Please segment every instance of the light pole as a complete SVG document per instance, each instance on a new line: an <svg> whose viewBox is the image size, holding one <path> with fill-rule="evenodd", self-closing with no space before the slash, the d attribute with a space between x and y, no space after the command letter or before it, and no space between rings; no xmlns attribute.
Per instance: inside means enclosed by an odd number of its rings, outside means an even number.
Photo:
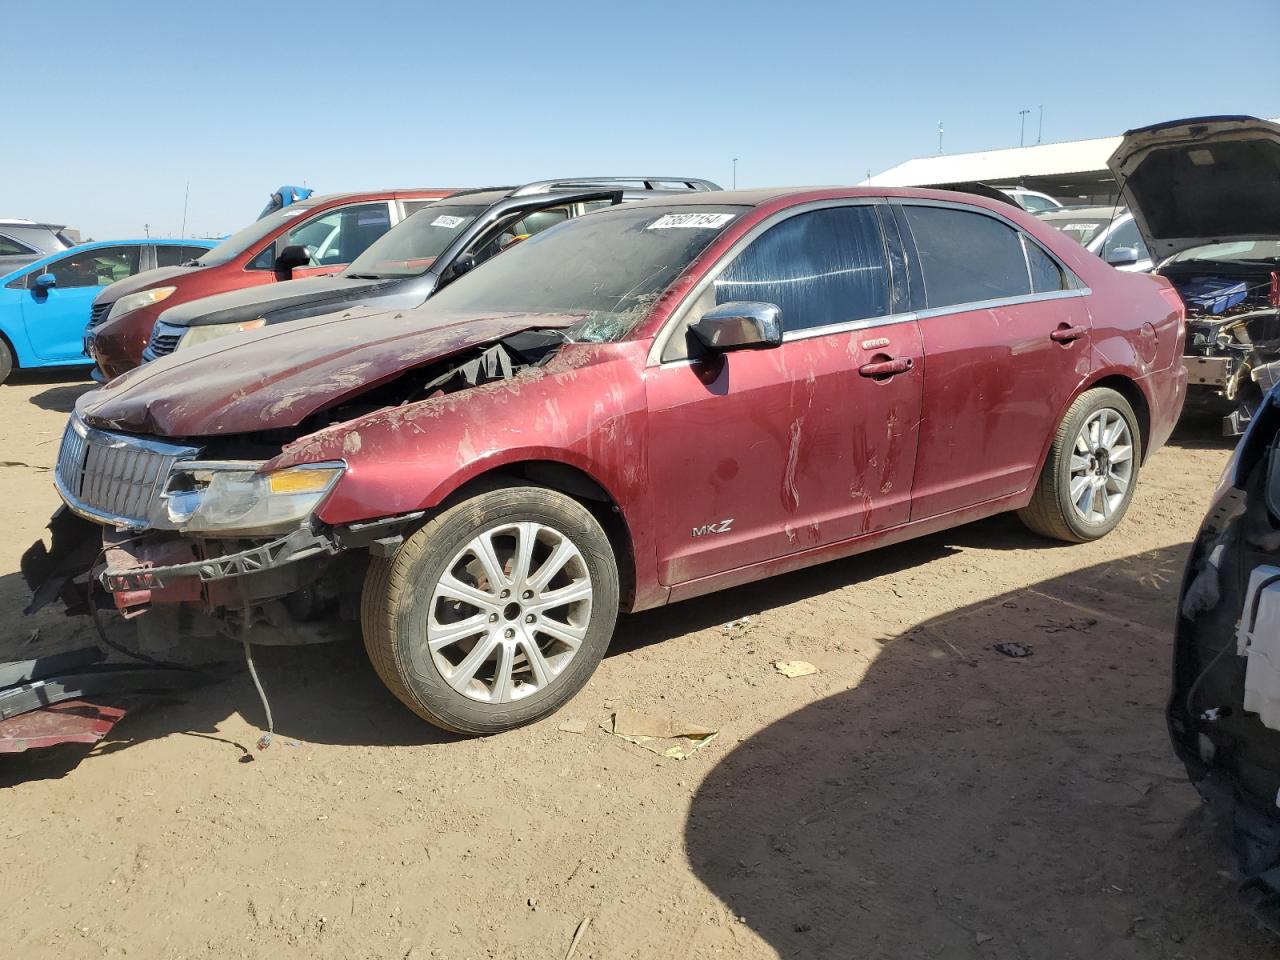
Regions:
<svg viewBox="0 0 1280 960"><path fill-rule="evenodd" d="M1029 109L1024 109L1019 111L1021 125L1020 128L1020 147L1025 146L1025 122L1026 116L1030 113Z"/></svg>
<svg viewBox="0 0 1280 960"><path fill-rule="evenodd" d="M1037 134L1037 144L1042 143L1043 121L1043 105L1039 105L1038 129Z"/></svg>
<svg viewBox="0 0 1280 960"><path fill-rule="evenodd" d="M943 136L944 130L942 121L939 121L938 126L938 152L940 156L943 152Z"/></svg>
<svg viewBox="0 0 1280 960"><path fill-rule="evenodd" d="M739 158L735 157L732 160L732 188L736 190L736 165Z"/></svg>

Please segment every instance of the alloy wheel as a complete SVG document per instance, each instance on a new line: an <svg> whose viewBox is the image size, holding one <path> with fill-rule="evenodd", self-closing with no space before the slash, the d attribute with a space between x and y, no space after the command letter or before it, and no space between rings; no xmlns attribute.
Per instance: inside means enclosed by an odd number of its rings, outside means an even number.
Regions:
<svg viewBox="0 0 1280 960"><path fill-rule="evenodd" d="M1071 453L1069 496L1076 515L1087 522L1098 523L1108 520L1124 503L1133 476L1133 440L1127 420L1120 412L1105 406L1089 416L1078 433Z"/></svg>

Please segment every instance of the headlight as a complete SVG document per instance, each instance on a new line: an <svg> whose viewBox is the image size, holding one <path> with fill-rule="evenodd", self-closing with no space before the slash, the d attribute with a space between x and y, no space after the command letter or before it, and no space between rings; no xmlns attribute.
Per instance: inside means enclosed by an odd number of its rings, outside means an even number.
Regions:
<svg viewBox="0 0 1280 960"><path fill-rule="evenodd" d="M168 520L181 531L225 534L241 533L253 536L285 532L298 526L315 511L346 469L345 464L339 461L298 466L266 474L257 473L254 463L180 463L171 474L164 497Z"/></svg>
<svg viewBox="0 0 1280 960"><path fill-rule="evenodd" d="M146 306L161 302L173 294L176 289L175 285L148 289L124 296L113 304L107 316L107 321Z"/></svg>
<svg viewBox="0 0 1280 960"><path fill-rule="evenodd" d="M240 323L221 324L190 327L179 342L179 349L184 349L235 333L258 329L265 326L265 318L257 319Z"/></svg>

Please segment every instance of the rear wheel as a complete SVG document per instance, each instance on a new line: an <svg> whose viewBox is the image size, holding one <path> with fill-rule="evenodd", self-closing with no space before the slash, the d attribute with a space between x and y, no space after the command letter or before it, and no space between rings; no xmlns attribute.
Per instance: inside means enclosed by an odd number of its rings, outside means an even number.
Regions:
<svg viewBox="0 0 1280 960"><path fill-rule="evenodd" d="M374 667L387 687L419 716L445 729L466 734L491 734L534 721L554 712L585 684L600 661L612 635L618 607L618 573L610 543L597 521L581 504L557 492L537 487L511 487L484 493L444 511L408 539L393 558L372 560L363 591L362 620L365 644Z"/></svg>
<svg viewBox="0 0 1280 960"><path fill-rule="evenodd" d="M1033 531L1052 538L1073 542L1096 540L1111 531L1125 515L1137 482L1141 457L1141 439L1133 409L1121 394L1108 388L1096 388L1085 392L1073 402L1060 424L1030 504L1018 513L1021 521Z"/></svg>
<svg viewBox="0 0 1280 960"><path fill-rule="evenodd" d="M0 383L4 383L8 378L12 372L15 366L15 359L12 351L8 344L3 337L0 337Z"/></svg>

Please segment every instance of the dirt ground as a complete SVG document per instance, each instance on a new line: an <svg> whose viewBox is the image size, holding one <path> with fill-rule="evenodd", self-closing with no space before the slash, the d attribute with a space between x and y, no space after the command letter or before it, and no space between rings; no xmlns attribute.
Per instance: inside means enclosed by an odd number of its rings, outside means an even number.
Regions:
<svg viewBox="0 0 1280 960"><path fill-rule="evenodd" d="M573 956L585 958L1232 958L1274 957L1277 948L1235 901L1229 864L1170 750L1163 724L1173 614L1183 558L1230 448L1209 423L1187 424L1145 468L1129 518L1109 539L1083 547L1047 544L1005 517L625 620L614 648L587 689L550 721L485 741L450 738L417 720L383 691L356 644L264 651L259 661L280 734L268 751L255 751L262 712L246 674L126 718L103 744L0 757L0 924L7 957L564 958L583 919L590 919ZM70 378L27 378L0 388L0 497L8 518L0 535L0 661L89 640L89 625L48 612L26 619L18 560L57 504L50 473L65 416L85 384ZM627 707L715 726L721 735L688 760L664 759L600 730L611 710ZM811 660L820 673L790 680L772 668L773 659ZM1002 639L1031 644L1033 656L1012 660L991 649ZM586 722L584 733L560 730L564 720Z"/></svg>

